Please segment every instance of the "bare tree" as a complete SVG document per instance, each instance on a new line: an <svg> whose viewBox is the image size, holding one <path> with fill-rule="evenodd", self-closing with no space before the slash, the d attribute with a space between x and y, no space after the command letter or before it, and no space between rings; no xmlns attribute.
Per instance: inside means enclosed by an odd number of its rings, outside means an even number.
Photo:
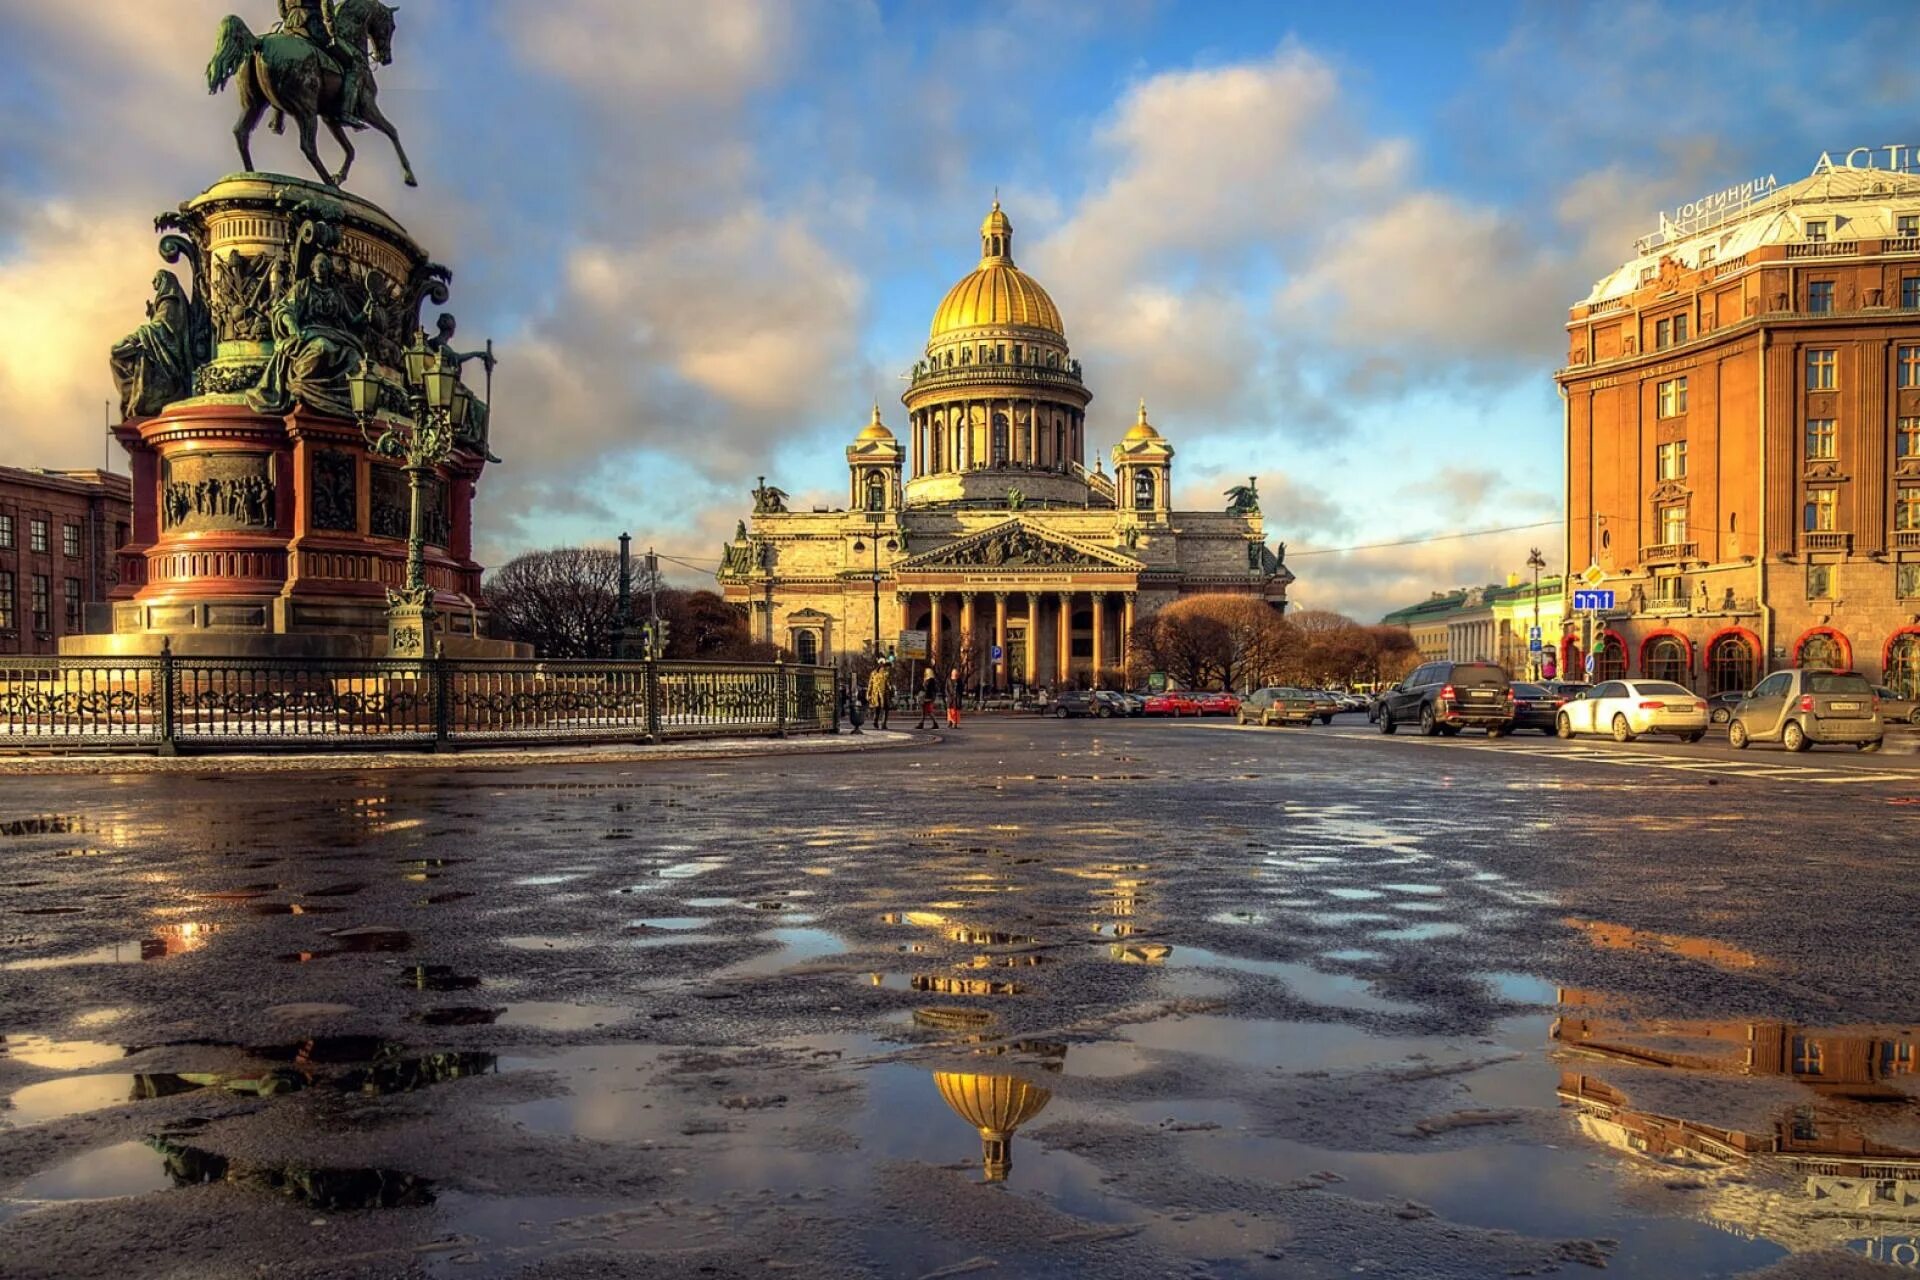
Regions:
<svg viewBox="0 0 1920 1280"><path fill-rule="evenodd" d="M551 658L593 658L610 656L617 618L618 558L615 552L593 548L561 548L523 553L491 573L482 588L494 635L531 644L539 656Z"/></svg>
<svg viewBox="0 0 1920 1280"><path fill-rule="evenodd" d="M1163 670L1182 687L1244 689L1283 678L1298 652L1301 638L1292 626L1264 601L1246 596L1221 594L1183 597L1135 627L1132 637L1133 666L1150 670Z"/></svg>

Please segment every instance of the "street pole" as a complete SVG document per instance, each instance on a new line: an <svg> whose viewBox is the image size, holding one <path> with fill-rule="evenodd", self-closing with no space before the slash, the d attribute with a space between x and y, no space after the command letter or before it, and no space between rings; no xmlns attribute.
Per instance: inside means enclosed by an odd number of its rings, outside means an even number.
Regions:
<svg viewBox="0 0 1920 1280"><path fill-rule="evenodd" d="M1534 648L1534 638L1538 637L1544 647L1544 637L1540 630L1540 609L1539 592L1540 573L1546 563L1538 547L1530 549L1528 565L1533 570L1533 588L1532 601L1533 622L1529 640L1530 667L1536 680L1540 678L1541 658L1532 656L1544 650Z"/></svg>
<svg viewBox="0 0 1920 1280"><path fill-rule="evenodd" d="M657 594L659 577L658 558L654 548L650 546L646 556L645 567L648 574L649 600L649 654L656 659L663 657L663 648L659 640L659 620Z"/></svg>

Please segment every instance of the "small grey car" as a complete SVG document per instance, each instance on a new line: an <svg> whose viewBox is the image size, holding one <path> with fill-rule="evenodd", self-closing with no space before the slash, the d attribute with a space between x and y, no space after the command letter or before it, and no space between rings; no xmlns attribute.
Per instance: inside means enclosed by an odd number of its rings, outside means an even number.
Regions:
<svg viewBox="0 0 1920 1280"><path fill-rule="evenodd" d="M1729 745L1738 749L1757 741L1779 741L1790 751L1804 751L1816 743L1852 744L1864 752L1880 749L1885 731L1878 698L1870 682L1856 672L1827 669L1793 669L1768 675L1735 706L1729 726Z"/></svg>

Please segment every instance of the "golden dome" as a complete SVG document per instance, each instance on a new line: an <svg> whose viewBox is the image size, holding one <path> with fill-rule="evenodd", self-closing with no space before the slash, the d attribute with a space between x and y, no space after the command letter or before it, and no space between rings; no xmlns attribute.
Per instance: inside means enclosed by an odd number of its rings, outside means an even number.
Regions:
<svg viewBox="0 0 1920 1280"><path fill-rule="evenodd" d="M1137 421L1122 438L1126 441L1137 441L1159 438L1159 433L1148 421L1144 398L1140 402Z"/></svg>
<svg viewBox="0 0 1920 1280"><path fill-rule="evenodd" d="M982 255L979 266L952 286L936 311L929 335L932 340L954 331L979 326L1022 326L1045 330L1064 339L1064 328L1056 305L1041 285L1015 266L1011 250L1013 228L996 201L981 225Z"/></svg>
<svg viewBox="0 0 1920 1280"><path fill-rule="evenodd" d="M857 440L867 441L874 440L890 440L894 439L893 435L881 420L880 412L876 402L873 408L871 421L861 431L857 436Z"/></svg>
<svg viewBox="0 0 1920 1280"><path fill-rule="evenodd" d="M935 1082L944 1100L954 1112L984 1135L1007 1136L1038 1114L1051 1100L1052 1092L1012 1075L949 1072L934 1072Z"/></svg>

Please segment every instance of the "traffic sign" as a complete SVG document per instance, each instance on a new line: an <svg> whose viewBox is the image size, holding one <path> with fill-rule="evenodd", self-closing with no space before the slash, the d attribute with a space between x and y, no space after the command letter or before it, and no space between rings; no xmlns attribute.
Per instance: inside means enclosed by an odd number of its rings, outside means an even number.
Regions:
<svg viewBox="0 0 1920 1280"><path fill-rule="evenodd" d="M1607 578L1605 572L1596 564L1591 564L1580 574L1580 579L1590 587L1596 587Z"/></svg>
<svg viewBox="0 0 1920 1280"><path fill-rule="evenodd" d="M1541 637L1537 632L1530 637L1529 644L1529 651L1535 653L1540 653L1543 649L1543 643Z"/></svg>
<svg viewBox="0 0 1920 1280"><path fill-rule="evenodd" d="M1596 655L1589 653L1585 656L1584 663L1584 669L1586 675L1590 681L1596 670Z"/></svg>
<svg viewBox="0 0 1920 1280"><path fill-rule="evenodd" d="M1002 646L996 644L991 647L991 661L998 662L1004 658L1004 651Z"/></svg>
<svg viewBox="0 0 1920 1280"><path fill-rule="evenodd" d="M1576 611L1607 611L1615 608L1615 593L1611 588L1602 590L1576 590L1573 594L1573 606Z"/></svg>
<svg viewBox="0 0 1920 1280"><path fill-rule="evenodd" d="M1543 627L1536 625L1529 628L1529 638L1531 647L1539 648L1543 639Z"/></svg>
<svg viewBox="0 0 1920 1280"><path fill-rule="evenodd" d="M925 659L929 658L928 643L929 639L928 632L924 630L903 630L898 633L896 644L896 651L898 656L905 659Z"/></svg>

